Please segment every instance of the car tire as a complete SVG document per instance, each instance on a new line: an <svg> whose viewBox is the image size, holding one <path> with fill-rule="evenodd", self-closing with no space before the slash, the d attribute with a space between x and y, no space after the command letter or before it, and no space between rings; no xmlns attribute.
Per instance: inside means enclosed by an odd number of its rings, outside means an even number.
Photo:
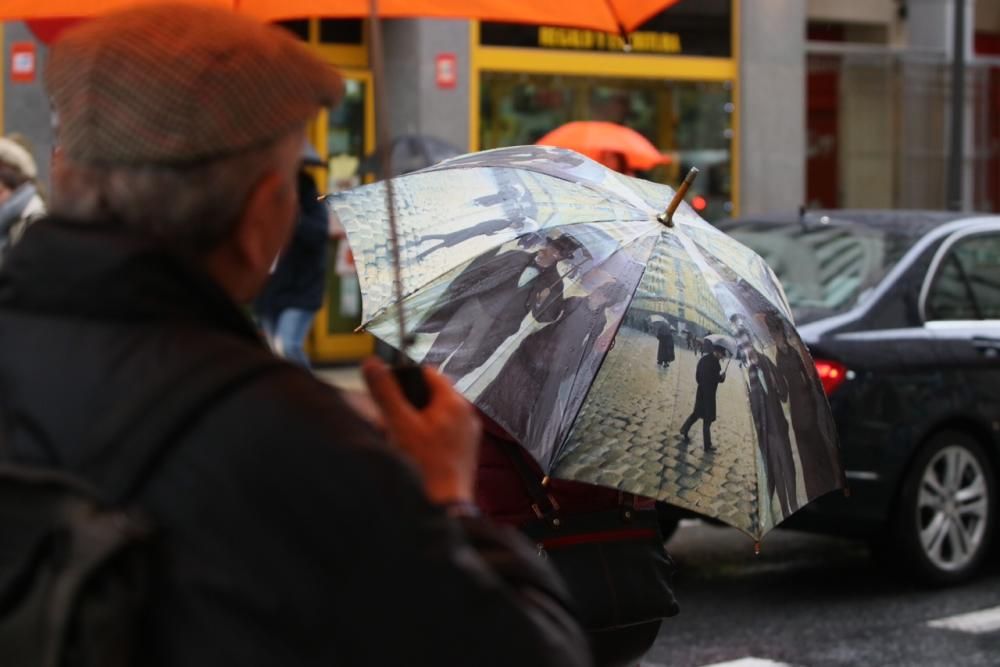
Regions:
<svg viewBox="0 0 1000 667"><path fill-rule="evenodd" d="M996 484L991 462L979 442L965 433L945 430L932 436L919 451L904 480L898 498L891 534L893 538L890 553L880 559L888 565L902 566L920 581L935 586L956 584L975 575L987 557L997 520Z"/></svg>

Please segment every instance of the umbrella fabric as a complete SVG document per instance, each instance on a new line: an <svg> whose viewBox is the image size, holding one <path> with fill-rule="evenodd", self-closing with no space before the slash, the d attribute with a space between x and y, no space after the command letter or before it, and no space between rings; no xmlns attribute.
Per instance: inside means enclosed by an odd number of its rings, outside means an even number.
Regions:
<svg viewBox="0 0 1000 667"><path fill-rule="evenodd" d="M462 151L442 139L425 135L405 135L393 139L391 143L391 154L392 176L398 176L425 168L449 158L460 155ZM382 178L382 159L384 151L380 149L364 158L359 168L359 174L372 173L378 178Z"/></svg>
<svg viewBox="0 0 1000 667"><path fill-rule="evenodd" d="M478 0L474 4L463 0L379 0L379 15L386 18L449 18L578 27L615 33L632 31L647 20L677 2L677 0L576 0L572 12L567 12L565 3L560 0L538 0L528 3L511 0ZM369 0L266 0L187 0L193 2L231 8L263 20L271 21L319 16L330 18L357 18L369 15ZM149 0L5 0L0 5L0 20L17 20L93 16L136 5L149 4Z"/></svg>
<svg viewBox="0 0 1000 667"><path fill-rule="evenodd" d="M599 121L574 121L561 126L550 132L537 141L538 145L554 146L573 150L601 162L607 153L617 153L623 155L628 169L643 171L671 161L641 134L630 128L614 123Z"/></svg>
<svg viewBox="0 0 1000 667"><path fill-rule="evenodd" d="M459 157L394 180L406 315L415 338L410 355L449 374L463 394L522 443L549 474L654 497L727 522L757 538L814 497L844 485L835 431L815 369L793 326L790 310L774 275L759 256L706 223L685 203L674 216L675 228L665 228L655 217L674 194L670 188L620 175L574 152L547 147L522 146ZM347 231L360 275L365 327L390 344L399 347L389 245L378 221L387 215L383 182L330 196L328 203ZM698 404L698 380L713 361L679 346L668 369L657 367L658 342L647 324L657 314L698 335L738 335L735 323L754 322L763 332L750 338L753 355L747 364L734 366L712 397L718 418L711 425L714 450L703 449L700 425L687 440L677 432Z"/></svg>
<svg viewBox="0 0 1000 667"><path fill-rule="evenodd" d="M736 340L729 336L717 334L711 334L705 337L705 340L714 346L718 346L723 348L732 356L736 356L738 352L738 344Z"/></svg>

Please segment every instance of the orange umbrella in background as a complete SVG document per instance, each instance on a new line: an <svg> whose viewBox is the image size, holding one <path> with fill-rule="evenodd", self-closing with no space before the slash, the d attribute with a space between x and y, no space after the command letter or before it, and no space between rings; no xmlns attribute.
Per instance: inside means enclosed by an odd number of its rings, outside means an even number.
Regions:
<svg viewBox="0 0 1000 667"><path fill-rule="evenodd" d="M405 0L382 0L379 4L379 15L383 18L448 18L563 26L626 34L679 0L575 0L569 12L565 0ZM266 21L313 17L336 18L363 18L369 14L369 0L186 0L192 2L230 8ZM0 4L0 20L20 20L93 16L132 6L152 3L158 0L3 0Z"/></svg>
<svg viewBox="0 0 1000 667"><path fill-rule="evenodd" d="M641 134L627 127L615 123L600 121L574 121L561 126L550 132L537 141L537 145L546 145L569 149L583 154L599 162L607 164L607 155L619 154L625 158L625 169L632 171L645 171L661 164L668 164L672 159L661 152Z"/></svg>

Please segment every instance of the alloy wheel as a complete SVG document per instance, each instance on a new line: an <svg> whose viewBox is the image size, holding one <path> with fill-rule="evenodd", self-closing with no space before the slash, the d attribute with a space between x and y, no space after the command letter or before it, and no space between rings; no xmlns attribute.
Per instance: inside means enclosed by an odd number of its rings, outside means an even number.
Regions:
<svg viewBox="0 0 1000 667"><path fill-rule="evenodd" d="M980 461L968 449L959 445L951 445L941 449L928 461L921 480L916 505L916 517L919 539L927 560L942 571L956 571L965 567L980 553L988 523L990 506L989 487Z"/></svg>

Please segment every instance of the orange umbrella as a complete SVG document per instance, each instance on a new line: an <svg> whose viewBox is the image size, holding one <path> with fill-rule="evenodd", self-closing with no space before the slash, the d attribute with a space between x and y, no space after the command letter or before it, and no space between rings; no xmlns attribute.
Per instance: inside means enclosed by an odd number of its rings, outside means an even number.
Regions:
<svg viewBox="0 0 1000 667"><path fill-rule="evenodd" d="M600 121L574 121L561 126L550 132L535 143L574 150L600 162L605 163L607 154L620 154L624 156L627 169L643 171L670 162L669 156L663 154L641 134L627 127L613 123Z"/></svg>
<svg viewBox="0 0 1000 667"><path fill-rule="evenodd" d="M633 31L645 21L679 0L574 0L571 11L567 11L565 0L458 0L380 0L379 13L382 18L450 18L565 26L616 33ZM368 15L369 0L188 0L200 3L226 7L269 21L319 16L329 18L359 18ZM10 0L3 0L0 4L0 20L16 20L92 16L135 5L149 4L157 0Z"/></svg>

